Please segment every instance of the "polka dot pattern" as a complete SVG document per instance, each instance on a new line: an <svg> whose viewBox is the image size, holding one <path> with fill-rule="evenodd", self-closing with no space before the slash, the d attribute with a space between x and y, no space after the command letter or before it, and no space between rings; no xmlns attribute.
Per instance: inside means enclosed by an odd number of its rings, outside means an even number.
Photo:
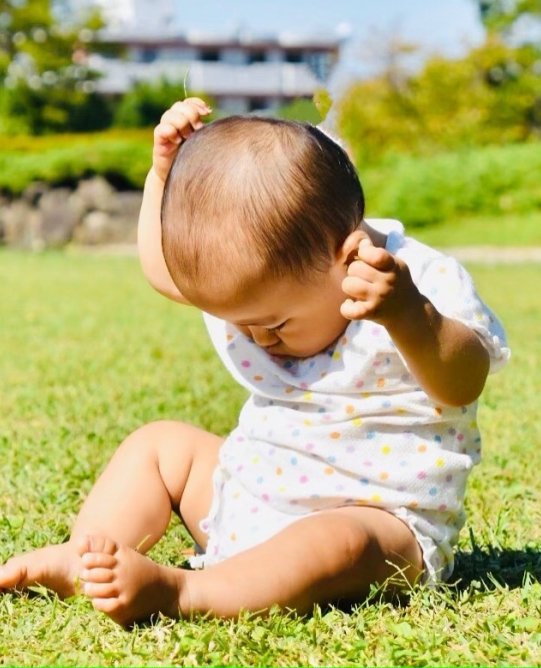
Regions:
<svg viewBox="0 0 541 668"><path fill-rule="evenodd" d="M213 507L201 527L210 535L205 564L216 562L266 539L304 514L341 505L374 505L403 516L405 522L414 525L430 568L443 570L452 568L452 549L464 520L463 492L468 474L481 455L475 405L454 408L436 404L421 390L384 327L369 321L352 322L333 345L310 358L273 357L230 324L205 314L205 321L217 351L228 370L250 393L236 428L222 446L215 479ZM468 274L456 262L396 232L392 232L392 251L407 263L414 281L441 313L460 320L477 332L489 352L493 371L504 364L508 354L501 325L479 299Z"/></svg>

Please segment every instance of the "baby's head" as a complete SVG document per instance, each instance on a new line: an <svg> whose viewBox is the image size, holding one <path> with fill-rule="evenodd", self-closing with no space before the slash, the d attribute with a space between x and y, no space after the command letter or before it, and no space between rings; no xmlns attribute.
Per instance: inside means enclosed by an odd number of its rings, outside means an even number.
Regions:
<svg viewBox="0 0 541 668"><path fill-rule="evenodd" d="M162 233L164 257L173 280L179 289L191 302L205 310L221 314L221 307L243 302L261 286L266 286L264 296L277 285L310 286L325 279L346 239L360 227L364 211L364 197L355 169L344 150L321 131L307 124L266 118L237 116L216 121L193 133L181 146L167 180L162 205Z"/></svg>
<svg viewBox="0 0 541 668"><path fill-rule="evenodd" d="M317 129L307 124L256 117L231 117L215 122L196 132L182 146L169 175L162 205L163 248L167 265L177 286L188 298L210 291L235 291L248 282L288 276L309 282L314 272L326 271L335 253L349 233L359 226L364 212L363 194L355 170L343 149Z"/></svg>

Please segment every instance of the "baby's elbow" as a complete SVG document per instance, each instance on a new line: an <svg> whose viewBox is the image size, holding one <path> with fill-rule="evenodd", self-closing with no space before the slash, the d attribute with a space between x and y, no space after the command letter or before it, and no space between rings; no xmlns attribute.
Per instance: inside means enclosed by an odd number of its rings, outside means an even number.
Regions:
<svg viewBox="0 0 541 668"><path fill-rule="evenodd" d="M478 388L476 387L471 387L466 390L440 398L440 402L450 407L457 408L467 406L478 400L482 392L483 387Z"/></svg>
<svg viewBox="0 0 541 668"><path fill-rule="evenodd" d="M489 371L490 365L489 353L483 347L476 356L474 360L469 361L465 372L461 373L457 378L457 382L449 384L437 399L442 403L451 407L459 407L466 406L473 403L478 400L484 388Z"/></svg>

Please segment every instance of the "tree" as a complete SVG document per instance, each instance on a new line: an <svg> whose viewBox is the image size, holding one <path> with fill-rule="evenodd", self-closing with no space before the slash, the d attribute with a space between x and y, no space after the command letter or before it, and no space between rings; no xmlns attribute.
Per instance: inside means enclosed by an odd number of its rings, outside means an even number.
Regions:
<svg viewBox="0 0 541 668"><path fill-rule="evenodd" d="M541 0L476 0L479 7L481 19L488 30L497 33L514 40L537 43L538 48L541 44Z"/></svg>
<svg viewBox="0 0 541 668"><path fill-rule="evenodd" d="M380 160L385 155L395 153L419 154L496 143L526 140L541 135L541 78L537 72L538 58L530 47L513 48L496 36L492 36L483 44L461 59L451 60L439 56L430 58L419 71L401 79L400 87L385 72L380 76L353 84L337 104L340 133L347 141L359 166Z"/></svg>
<svg viewBox="0 0 541 668"><path fill-rule="evenodd" d="M106 119L107 107L95 92L96 75L86 64L86 56L96 31L104 25L98 12L89 13L77 21L67 22L65 15L61 21L54 0L0 0L0 82L2 86L2 98L0 106L3 113L0 130L18 130L38 134L50 131L85 128L77 127L86 119L85 123L95 127L104 127L110 119Z"/></svg>

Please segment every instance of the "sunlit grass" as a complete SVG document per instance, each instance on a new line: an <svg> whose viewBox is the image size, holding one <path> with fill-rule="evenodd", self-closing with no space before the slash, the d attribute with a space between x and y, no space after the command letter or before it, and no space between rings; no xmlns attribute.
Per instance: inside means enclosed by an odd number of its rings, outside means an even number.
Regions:
<svg viewBox="0 0 541 668"><path fill-rule="evenodd" d="M408 606L398 607L374 598L350 613L334 609L319 611L305 620L277 612L266 619L252 619L246 614L237 623L212 620L159 621L127 633L93 610L83 598L61 603L55 596L0 595L0 665L411 665L538 665L541 661L541 510L538 499L541 464L541 428L539 419L541 311L538 292L541 281L541 265L505 266L472 266L481 292L506 323L514 355L508 369L490 379L483 399L480 420L485 434L484 461L472 474L467 505L470 520L461 537L456 583L436 591L420 588L413 592ZM0 432L0 561L13 553L65 539L80 502L122 438L143 423L163 417L186 420L224 434L234 425L245 394L225 372L207 340L198 312L169 303L152 292L144 282L135 259L48 254L39 256L0 252L0 394L2 401ZM186 538L177 522L152 555L162 562L178 563Z"/></svg>
<svg viewBox="0 0 541 668"><path fill-rule="evenodd" d="M463 246L523 247L534 246L541 246L541 211L529 214L480 216L466 217L449 220L443 223L416 229L414 234L419 240L436 247Z"/></svg>

